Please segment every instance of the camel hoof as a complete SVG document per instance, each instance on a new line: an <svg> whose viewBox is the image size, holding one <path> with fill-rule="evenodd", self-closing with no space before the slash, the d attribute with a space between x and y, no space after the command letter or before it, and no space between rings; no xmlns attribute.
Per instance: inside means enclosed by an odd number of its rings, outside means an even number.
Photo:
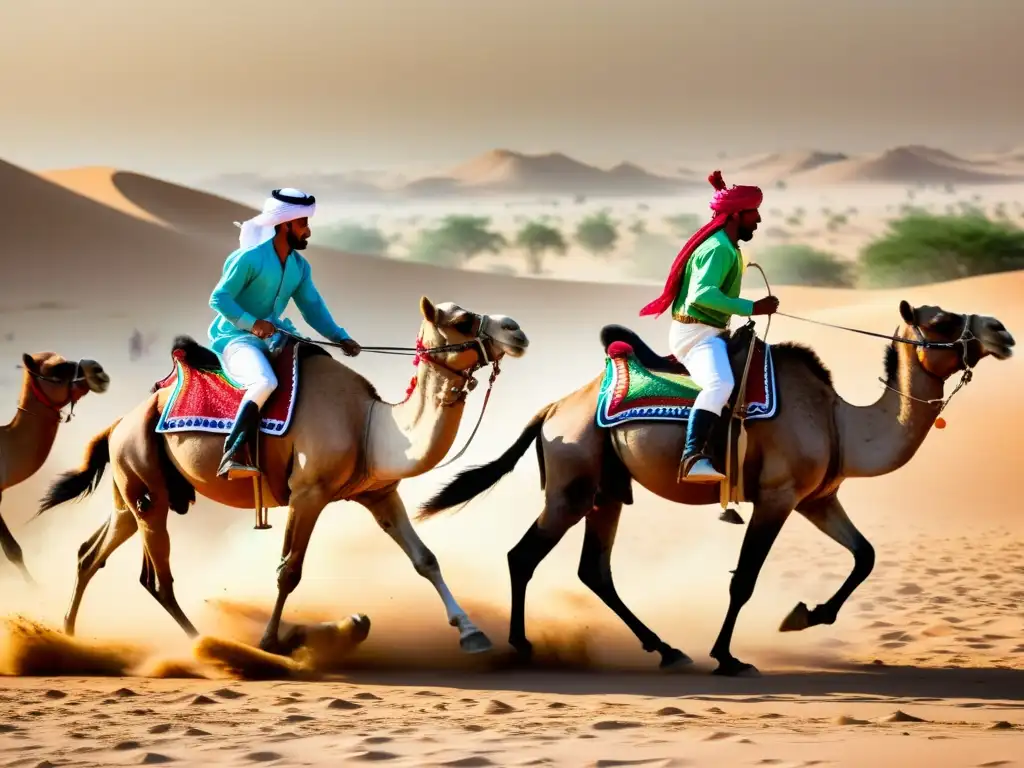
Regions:
<svg viewBox="0 0 1024 768"><path fill-rule="evenodd" d="M740 525L744 525L744 520L734 508L727 508L719 515L719 520L725 522L732 524Z"/></svg>
<svg viewBox="0 0 1024 768"><path fill-rule="evenodd" d="M779 628L779 632L789 632L805 630L811 626L811 614L806 604L800 601L782 622Z"/></svg>
<svg viewBox="0 0 1024 768"><path fill-rule="evenodd" d="M687 668L694 663L693 659L681 651L673 648L665 652L662 657L659 667L660 670L669 672L676 671Z"/></svg>
<svg viewBox="0 0 1024 768"><path fill-rule="evenodd" d="M745 663L733 658L719 663L719 666L714 670L712 674L720 676L750 678L756 678L762 676L755 666Z"/></svg>
<svg viewBox="0 0 1024 768"><path fill-rule="evenodd" d="M470 654L476 654L490 651L493 647L492 643L482 631L477 630L465 636L460 638L460 647L463 652Z"/></svg>

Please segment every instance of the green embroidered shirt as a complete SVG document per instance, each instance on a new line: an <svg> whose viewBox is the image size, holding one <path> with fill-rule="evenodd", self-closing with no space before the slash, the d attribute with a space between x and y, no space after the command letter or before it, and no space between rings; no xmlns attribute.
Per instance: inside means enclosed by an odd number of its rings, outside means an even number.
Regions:
<svg viewBox="0 0 1024 768"><path fill-rule="evenodd" d="M673 317L677 319L688 316L714 327L727 328L732 315L749 316L753 313L753 302L739 297L744 269L741 252L731 242L723 230L718 230L696 248L688 259L679 293L672 306Z"/></svg>

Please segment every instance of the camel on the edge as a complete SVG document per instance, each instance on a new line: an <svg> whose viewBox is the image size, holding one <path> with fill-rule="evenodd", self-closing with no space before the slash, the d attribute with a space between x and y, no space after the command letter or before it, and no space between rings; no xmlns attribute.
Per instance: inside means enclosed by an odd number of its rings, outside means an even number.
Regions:
<svg viewBox="0 0 1024 768"><path fill-rule="evenodd" d="M833 388L830 374L812 350L795 344L773 345L772 354L779 390L779 411L772 420L748 422L748 444L743 469L744 488L754 506L731 583L729 608L710 656L718 662L717 675L758 674L756 669L731 655L731 642L738 614L752 594L761 566L793 509L854 555L854 569L832 598L810 611L802 602L783 621L779 631L793 631L834 622L842 605L873 570L875 555L871 545L850 521L836 494L845 478L883 476L910 461L931 429L942 406L944 383L958 371L968 375L981 359L990 355L1001 361L1011 356L1014 339L997 318L956 314L933 306L913 308L904 300L899 309L904 324L898 335L929 346L892 342L885 358L885 392L875 404L861 408L844 402ZM595 411L601 377L539 411L507 452L488 464L463 471L421 508L419 520L470 500L501 480L536 440L545 504L540 516L507 555L511 586L510 644L527 659L533 649L525 634L524 609L526 589L536 567L573 525L586 518L586 530L578 574L581 580L625 622L647 652L659 652L662 668L675 668L693 663L687 655L662 641L625 606L614 588L610 560L622 505L632 503L631 479L662 498L688 505L714 504L719 498L719 485L677 483L677 469L686 430L682 424L629 422L604 431L595 424ZM658 357L631 332L622 329L643 359ZM746 345L730 345L734 367L745 359Z"/></svg>
<svg viewBox="0 0 1024 768"><path fill-rule="evenodd" d="M109 386L110 377L95 360L68 361L53 352L41 352L32 355L24 354L22 358L23 380L16 413L11 422L0 428L0 503L4 491L32 477L46 461L54 444L64 408L72 407L89 392L104 393ZM0 546L6 556L19 570L27 582L34 583L24 562L22 550L0 514Z"/></svg>
<svg viewBox="0 0 1024 768"><path fill-rule="evenodd" d="M441 462L455 440L469 390L477 383L472 373L507 356L518 358L527 352L528 339L517 322L507 316L475 314L452 303L433 304L423 296L416 376L404 403L386 404L367 379L326 354L301 357L300 390L289 432L282 436L261 435L259 453L263 476L263 494L272 500L267 506L289 506L277 582L278 597L259 647L269 651L286 652L279 637L280 618L288 595L298 586L310 537L320 513L331 501L350 500L364 505L407 555L418 573L430 581L442 599L450 625L458 629L462 650L473 653L489 650L492 645L456 601L444 580L436 558L415 533L397 489L401 480L425 473ZM114 467L114 509L108 521L81 546L74 594L65 621L65 632L73 634L80 603L90 579L122 543L140 530L144 547L142 583L191 638L199 634L178 605L173 592L167 519L170 508L183 514L198 495L231 507L254 508L254 482L217 478L224 436L197 432L157 434L154 427L172 389L161 389L90 442L82 469L66 473L52 485L38 512L92 492L109 461ZM213 353L191 341L193 354L209 357Z"/></svg>

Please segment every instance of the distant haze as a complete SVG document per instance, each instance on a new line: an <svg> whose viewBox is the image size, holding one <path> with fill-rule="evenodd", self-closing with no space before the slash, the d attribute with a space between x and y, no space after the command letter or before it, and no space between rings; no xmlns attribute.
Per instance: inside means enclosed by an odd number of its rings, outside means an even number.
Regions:
<svg viewBox="0 0 1024 768"><path fill-rule="evenodd" d="M831 0L720 0L714 3L677 0L305 0L292 6L266 0L35 0L3 3L0 9L0 86L4 107L0 136L3 158L36 169L103 163L187 180L211 173L340 170L407 166L427 174L499 146L527 152L564 151L601 166L628 160L668 169L693 158L806 148L859 152L914 142L970 151L1024 144L1024 100L1018 97L1024 62L1024 4L995 0Z"/></svg>

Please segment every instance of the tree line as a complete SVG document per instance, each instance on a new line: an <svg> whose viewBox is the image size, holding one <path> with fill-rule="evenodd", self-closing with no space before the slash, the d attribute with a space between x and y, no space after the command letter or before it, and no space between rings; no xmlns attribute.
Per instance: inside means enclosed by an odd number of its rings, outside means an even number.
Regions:
<svg viewBox="0 0 1024 768"><path fill-rule="evenodd" d="M772 283L826 287L894 287L943 281L977 275L1024 269L1024 231L1009 220L1003 209L992 219L981 210L969 207L942 216L906 205L900 217L889 221L887 231L864 247L855 261L803 244L779 244L756 249L756 260L764 267ZM542 275L547 257L564 255L572 242L594 256L606 257L619 247L623 227L634 236L627 258L633 276L660 280L685 239L704 223L695 214L681 214L664 219L672 234L649 232L643 218L624 224L613 220L608 211L600 211L584 218L566 234L549 215L523 221L511 239L492 228L489 216L449 215L430 228L418 231L407 247L408 260L457 268L473 257L516 249L524 255L529 273ZM316 243L354 253L384 255L398 238L388 239L377 227L349 224L319 230ZM854 208L844 213L829 212L828 222L844 224Z"/></svg>

